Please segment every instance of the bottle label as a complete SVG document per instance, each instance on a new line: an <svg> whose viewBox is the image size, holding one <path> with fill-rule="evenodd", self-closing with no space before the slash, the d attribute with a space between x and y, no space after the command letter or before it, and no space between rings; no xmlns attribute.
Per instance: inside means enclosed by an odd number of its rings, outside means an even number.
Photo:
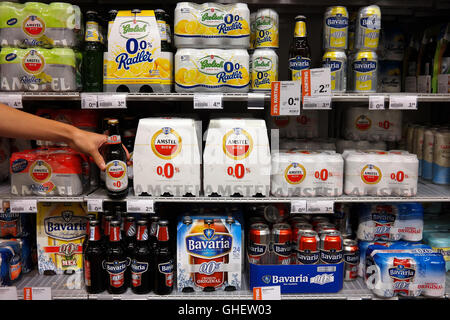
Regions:
<svg viewBox="0 0 450 320"><path fill-rule="evenodd" d="M123 286L125 281L125 273L127 266L128 265L127 260L119 261L115 260L111 262L105 262L105 268L109 275L109 284L110 286L115 288L119 288Z"/></svg>
<svg viewBox="0 0 450 320"><path fill-rule="evenodd" d="M148 271L149 264L146 262L140 262L134 259L133 260L131 266L131 276L132 282L131 282L133 287L137 287L141 286L142 282L142 274Z"/></svg>
<svg viewBox="0 0 450 320"><path fill-rule="evenodd" d="M121 143L121 136L119 135L110 135L112 136L108 136L107 143L110 144L117 144Z"/></svg>
<svg viewBox="0 0 450 320"><path fill-rule="evenodd" d="M165 285L168 287L172 287L173 285L173 260L171 260L165 263L158 264L158 271L161 273L165 275Z"/></svg>
<svg viewBox="0 0 450 320"><path fill-rule="evenodd" d="M89 261L85 259L84 262L84 273L85 285L87 286L91 286L91 274L90 265L90 261Z"/></svg>
<svg viewBox="0 0 450 320"><path fill-rule="evenodd" d="M100 42L101 40L101 36L99 30L99 26L97 22L91 21L87 21L86 24L85 41L96 42Z"/></svg>
<svg viewBox="0 0 450 320"><path fill-rule="evenodd" d="M107 189L111 191L122 191L128 188L128 182L127 165L125 162L118 160L114 160L107 163L106 167L106 171L105 182Z"/></svg>
<svg viewBox="0 0 450 320"><path fill-rule="evenodd" d="M296 21L294 32L294 37L306 37L306 23L303 21L298 21L297 23Z"/></svg>
<svg viewBox="0 0 450 320"><path fill-rule="evenodd" d="M157 23L159 27L160 33L161 41L167 41L167 34L166 25L165 21L158 20Z"/></svg>
<svg viewBox="0 0 450 320"><path fill-rule="evenodd" d="M298 55L290 59L289 60L289 69L291 70L292 76L292 80L295 81L301 81L302 77L302 70L305 70L310 69L311 61L311 59L302 57Z"/></svg>

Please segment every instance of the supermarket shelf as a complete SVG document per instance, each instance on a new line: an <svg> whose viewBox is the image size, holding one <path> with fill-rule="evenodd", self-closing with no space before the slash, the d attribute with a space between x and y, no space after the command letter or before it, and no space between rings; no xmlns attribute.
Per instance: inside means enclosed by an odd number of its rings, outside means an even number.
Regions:
<svg viewBox="0 0 450 320"><path fill-rule="evenodd" d="M420 181L418 185L418 191L416 197L398 197L388 196L384 197L378 196L354 196L344 195L337 197L287 197L283 198L275 197L209 197L202 196L198 197L139 197L133 195L133 190L130 190L129 195L125 200L132 199L150 199L155 202L166 202L179 203L183 202L202 203L289 203L294 200L325 201L341 202L345 203L358 202L409 202L413 201L418 202L450 202L450 186L437 185L426 181ZM110 201L104 189L98 189L86 196L85 200L97 199L105 201Z"/></svg>
<svg viewBox="0 0 450 320"><path fill-rule="evenodd" d="M170 295L160 296L153 293L142 295L133 294L129 288L124 294L118 295L111 295L106 292L99 294L89 294L84 290L84 286L81 274L47 276L38 274L37 269L23 276L21 280L16 285L18 295L18 299L23 299L23 288L28 287L52 287L52 297L54 300L63 299L82 299L105 300L207 300L216 299L239 300L249 300L253 299L252 293L247 286L242 290L233 292L226 292L222 291L214 292L208 292L182 293L175 290ZM360 277L355 281L344 281L343 289L336 293L294 294L283 294L281 298L283 300L331 299L336 300L364 300L377 299L365 285L362 279ZM445 295L441 298L446 299L450 299L450 272L446 273L446 286ZM423 297L416 297L420 299Z"/></svg>
<svg viewBox="0 0 450 320"><path fill-rule="evenodd" d="M332 102L369 102L369 96L376 95L381 95L385 97L385 101L389 101L389 97L392 95L399 96L417 95L417 102L450 102L450 94L436 94L414 93L375 93L371 94L351 93L334 93L332 96ZM127 101L193 101L195 93L127 93ZM78 92L22 92L22 99L25 101L61 100L74 101L81 100L81 94ZM223 101L260 101L264 98L264 101L270 101L270 93L223 93Z"/></svg>

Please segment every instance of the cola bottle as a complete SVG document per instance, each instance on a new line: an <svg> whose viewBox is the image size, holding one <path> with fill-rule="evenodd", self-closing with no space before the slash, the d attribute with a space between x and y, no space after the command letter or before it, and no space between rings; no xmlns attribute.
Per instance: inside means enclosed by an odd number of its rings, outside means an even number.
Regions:
<svg viewBox="0 0 450 320"><path fill-rule="evenodd" d="M171 293L173 289L173 280L174 258L172 253L170 249L169 237L168 224L168 220L161 220L158 222L157 239L157 248L155 258L155 269L154 276L155 274L154 292L159 295L166 295Z"/></svg>
<svg viewBox="0 0 450 320"><path fill-rule="evenodd" d="M89 235L86 247L84 251L84 270L83 268L86 291L91 294L96 294L102 292L106 289L104 272L102 265L105 257L101 241L100 221L94 219L89 222Z"/></svg>
<svg viewBox="0 0 450 320"><path fill-rule="evenodd" d="M128 186L127 159L126 153L121 141L121 138L119 128L119 123L117 119L110 119L108 122L108 137L106 149L106 164L105 183L108 196L114 199L120 199L126 197L128 194Z"/></svg>
<svg viewBox="0 0 450 320"><path fill-rule="evenodd" d="M154 286L154 276L153 278L154 271L152 267L154 257L149 247L148 238L148 233L147 220L139 220L137 223L137 233L136 244L133 252L131 264L131 288L133 293L140 294L149 293Z"/></svg>
<svg viewBox="0 0 450 320"><path fill-rule="evenodd" d="M120 294L125 292L129 284L125 280L125 274L130 263L129 259L127 257L121 240L120 225L120 220L114 220L110 222L110 236L108 246L106 252L106 257L104 267L108 275L108 279L107 288L109 293L114 294Z"/></svg>

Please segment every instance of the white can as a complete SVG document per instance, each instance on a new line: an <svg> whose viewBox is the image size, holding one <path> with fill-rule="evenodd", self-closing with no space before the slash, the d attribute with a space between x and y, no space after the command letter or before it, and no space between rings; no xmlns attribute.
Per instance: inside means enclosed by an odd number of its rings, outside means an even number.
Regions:
<svg viewBox="0 0 450 320"><path fill-rule="evenodd" d="M255 22L255 48L279 48L279 18L278 14L275 10L271 9L261 9L257 11Z"/></svg>
<svg viewBox="0 0 450 320"><path fill-rule="evenodd" d="M260 49L256 49L252 55L250 64L251 68L251 89L254 91L271 91L271 81L278 81L278 56L275 51L276 50L270 49L262 48Z"/></svg>
<svg viewBox="0 0 450 320"><path fill-rule="evenodd" d="M355 49L374 50L378 49L380 31L381 27L381 12L380 8L376 5L372 5L370 6L364 7L359 10L356 21L355 42Z"/></svg>

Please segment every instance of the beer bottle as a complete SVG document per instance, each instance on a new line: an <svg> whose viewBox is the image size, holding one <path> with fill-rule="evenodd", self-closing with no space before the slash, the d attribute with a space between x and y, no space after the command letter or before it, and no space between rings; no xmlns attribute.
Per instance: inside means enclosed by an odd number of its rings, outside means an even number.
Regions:
<svg viewBox="0 0 450 320"><path fill-rule="evenodd" d="M109 242L110 232L110 224L114 219L114 218L109 212L109 214L104 216L104 223L102 241L104 248L107 248Z"/></svg>
<svg viewBox="0 0 450 320"><path fill-rule="evenodd" d="M311 62L311 57L310 48L307 40L306 25L306 17L302 15L298 15L295 19L294 39L291 45L289 52L289 79L295 81L301 81L301 74L302 70L306 70L310 68Z"/></svg>
<svg viewBox="0 0 450 320"><path fill-rule="evenodd" d="M158 216L151 216L149 223L149 245L152 250L156 251L157 245L157 237L158 223L160 219L160 217Z"/></svg>
<svg viewBox="0 0 450 320"><path fill-rule="evenodd" d="M152 268L154 255L152 253L148 245L148 220L137 220L137 232L136 245L133 252L131 266L131 288L133 293L140 294L149 293L154 286L154 279L153 275L154 273Z"/></svg>
<svg viewBox="0 0 450 320"><path fill-rule="evenodd" d="M122 145L119 130L119 122L115 119L108 120L108 133L109 133L106 150L106 166L105 183L108 196L114 199L118 199L126 197L128 194L127 158L126 153Z"/></svg>
<svg viewBox="0 0 450 320"><path fill-rule="evenodd" d="M102 37L101 37L97 12L93 11L88 11L86 14L86 26L84 46L83 52L82 67L83 91L88 92L103 92L103 62L104 46L101 41Z"/></svg>
<svg viewBox="0 0 450 320"><path fill-rule="evenodd" d="M105 258L104 255L104 251L101 242L101 238L100 221L94 219L89 222L89 235L88 240L84 254L84 270L83 268L86 291L91 294L96 294L102 292L106 289L104 271L102 265Z"/></svg>
<svg viewBox="0 0 450 320"><path fill-rule="evenodd" d="M136 135L136 129L137 125L134 117L125 117L124 120L125 123L123 135L123 143L127 149L130 155L130 163L128 167L128 173L129 183L132 184L133 176L133 158L134 146Z"/></svg>
<svg viewBox="0 0 450 320"><path fill-rule="evenodd" d="M169 239L168 222L167 220L160 220L158 223L157 239L158 245L155 258L155 267L156 269L154 275L155 275L154 292L159 295L166 295L171 293L173 289L173 279L174 259L170 249Z"/></svg>
<svg viewBox="0 0 450 320"><path fill-rule="evenodd" d="M166 25L166 14L164 10L160 9L155 9L157 10L154 10L157 23L160 31L161 43L161 51L171 52L170 47L168 41L168 35Z"/></svg>
<svg viewBox="0 0 450 320"><path fill-rule="evenodd" d="M125 274L130 263L129 259L127 257L121 241L120 224L120 220L113 220L110 224L110 235L108 247L106 251L106 257L104 267L108 274L108 279L107 288L109 293L114 294L120 294L125 292L129 284L125 280Z"/></svg>
<svg viewBox="0 0 450 320"><path fill-rule="evenodd" d="M83 253L84 253L89 240L90 232L90 221L95 220L96 218L95 214L88 214L87 216L86 233L83 243L82 247ZM100 235L101 237L101 234Z"/></svg>
<svg viewBox="0 0 450 320"><path fill-rule="evenodd" d="M130 261L131 261L136 244L136 234L135 217L131 216L127 216L124 223L124 235L123 239L124 247L126 255ZM129 268L125 274L127 283L129 283L131 279L131 271Z"/></svg>

